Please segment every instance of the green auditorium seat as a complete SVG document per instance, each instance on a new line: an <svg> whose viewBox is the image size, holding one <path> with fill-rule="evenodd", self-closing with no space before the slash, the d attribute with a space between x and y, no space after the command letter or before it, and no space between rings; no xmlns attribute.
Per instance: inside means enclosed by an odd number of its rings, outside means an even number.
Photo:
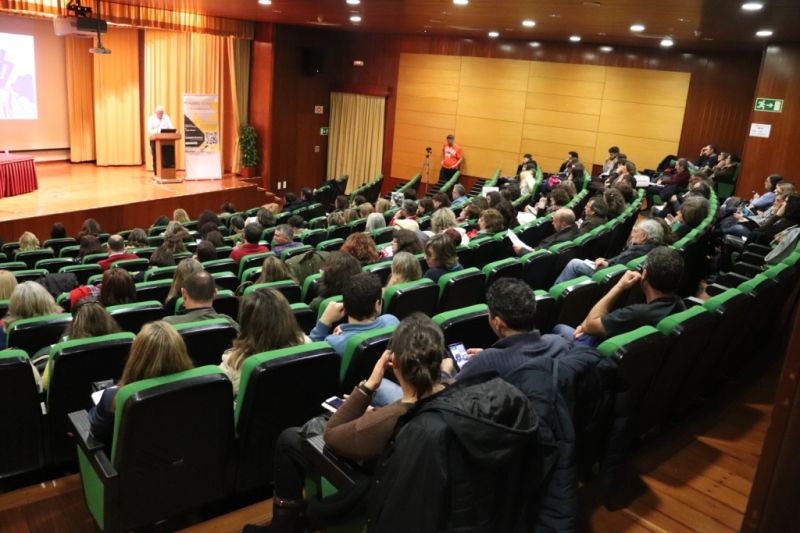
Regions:
<svg viewBox="0 0 800 533"><path fill-rule="evenodd" d="M218 290L212 303L213 309L218 313L225 314L236 320L238 316L239 306L239 300L231 290ZM174 309L170 309L166 310L167 313L180 314L184 313L184 302L182 296L176 300Z"/></svg>
<svg viewBox="0 0 800 533"><path fill-rule="evenodd" d="M303 332L307 334L312 330L316 323L316 315L308 305L304 303L292 303L290 306L297 322Z"/></svg>
<svg viewBox="0 0 800 533"><path fill-rule="evenodd" d="M210 273L227 272L238 274L238 265L231 258L223 258L214 260L206 261L201 263L204 269Z"/></svg>
<svg viewBox="0 0 800 533"><path fill-rule="evenodd" d="M15 261L21 261L25 263L28 269L31 269L35 267L37 261L45 259L52 259L54 256L53 251L48 248L43 248L39 249L26 251L18 251L14 257Z"/></svg>
<svg viewBox="0 0 800 533"><path fill-rule="evenodd" d="M382 287L386 285L391 275L392 263L391 259L386 261L382 261L368 265L363 266L363 271L375 274L380 278Z"/></svg>
<svg viewBox="0 0 800 533"><path fill-rule="evenodd" d="M395 285L388 288L384 293L383 313L395 315L400 320L415 312L421 312L432 317L436 311L439 289L430 279L423 278L419 280Z"/></svg>
<svg viewBox="0 0 800 533"><path fill-rule="evenodd" d="M105 308L111 316L116 320L122 330L134 333L138 333L143 325L149 322L160 320L167 314L161 302L152 300L150 301L141 301L134 303L116 305Z"/></svg>
<svg viewBox="0 0 800 533"><path fill-rule="evenodd" d="M523 272L522 265L516 257L507 257L507 258L494 261L483 266L482 271L485 277L485 286L487 289L497 280L503 277L507 277L521 279Z"/></svg>
<svg viewBox="0 0 800 533"><path fill-rule="evenodd" d="M10 261L8 262L0 262L0 270L7 270L12 272L26 270L27 266L25 262L21 261Z"/></svg>
<svg viewBox="0 0 800 533"><path fill-rule="evenodd" d="M273 479L274 468L273 463L274 447L280 432L289 427L301 426L309 419L321 413L320 403L339 392L338 374L340 363L340 356L325 341L252 355L245 359L242 367L239 390L236 403L235 416L237 439L235 486L236 491L243 492L258 488L266 488Z"/></svg>
<svg viewBox="0 0 800 533"><path fill-rule="evenodd" d="M172 279L160 279L155 281L148 281L137 283L135 284L137 301L152 301L154 300L163 303L165 302L172 285Z"/></svg>
<svg viewBox="0 0 800 533"><path fill-rule="evenodd" d="M301 238L301 242L305 245L316 247L320 243L327 239L327 229L311 229L304 231Z"/></svg>
<svg viewBox="0 0 800 533"><path fill-rule="evenodd" d="M296 246L282 251L280 255L281 260L285 261L295 256L303 254L310 251L314 250L313 246L303 245L301 246Z"/></svg>
<svg viewBox="0 0 800 533"><path fill-rule="evenodd" d="M454 343L462 343L468 348L487 348L499 339L490 326L488 318L488 309L485 303L471 306L441 313L433 317L433 321L442 328L445 338L446 345Z"/></svg>
<svg viewBox="0 0 800 533"><path fill-rule="evenodd" d="M554 233L554 229L551 221L553 216L549 215L539 219L524 227L521 232L516 232L522 241L529 246L534 247L538 245L543 239Z"/></svg>
<svg viewBox="0 0 800 533"><path fill-rule="evenodd" d="M76 262L72 259L68 258L50 258L46 259L42 259L36 262L35 269L44 269L48 271L48 273L58 273L60 269L66 266L74 266Z"/></svg>
<svg viewBox="0 0 800 533"><path fill-rule="evenodd" d="M386 349L396 325L364 332L353 336L348 339L341 357L341 364L339 370L339 392L343 394L349 394L354 386L369 377L376 363Z"/></svg>
<svg viewBox="0 0 800 533"><path fill-rule="evenodd" d="M262 266L255 266L245 270L242 274L239 280L240 283L244 283L248 282L253 283L257 280L260 275L262 270Z"/></svg>
<svg viewBox="0 0 800 533"><path fill-rule="evenodd" d="M20 247L20 242L8 242L3 244L1 248L4 253L9 257L13 255Z"/></svg>
<svg viewBox="0 0 800 533"><path fill-rule="evenodd" d="M226 258L230 255L234 248L232 245L225 245L221 246L218 246L215 248L216 252L216 258ZM195 250L196 252L196 247Z"/></svg>
<svg viewBox="0 0 800 533"><path fill-rule="evenodd" d="M134 338L133 334L126 332L90 338L64 341L53 346L49 353L50 379L46 400L48 437L52 462L58 464L75 459L75 450L67 434L69 430L67 415L71 412L92 407L91 395L93 391L93 383L106 380L116 380L120 378Z"/></svg>
<svg viewBox="0 0 800 533"><path fill-rule="evenodd" d="M167 376L139 381L122 387L116 395L116 416L111 451L107 450L90 435L86 411L71 412L70 419L77 444L80 470L86 504L99 529L103 531L125 531L144 527L221 500L226 495L230 458L234 453L233 401L231 384L217 367L206 366Z"/></svg>
<svg viewBox="0 0 800 533"><path fill-rule="evenodd" d="M542 290L535 290L533 292L536 303L536 314L535 327L542 333L550 333L556 324L557 315L556 310L556 300L549 292Z"/></svg>
<svg viewBox="0 0 800 533"><path fill-rule="evenodd" d="M327 216L319 216L315 217L308 221L307 227L310 229L322 229L326 230L326 236L327 234Z"/></svg>
<svg viewBox="0 0 800 533"><path fill-rule="evenodd" d="M189 356L196 366L213 365L219 365L222 361L222 354L231 347L238 334L237 330L225 319L219 318L179 324L174 326L185 342Z"/></svg>
<svg viewBox="0 0 800 533"><path fill-rule="evenodd" d="M324 252L331 252L339 250L344 243L344 239L340 238L329 238L321 242L316 245L316 250Z"/></svg>
<svg viewBox="0 0 800 533"><path fill-rule="evenodd" d="M317 297L318 290L321 277L321 273L316 273L306 277L302 285L302 302L309 303Z"/></svg>
<svg viewBox="0 0 800 533"><path fill-rule="evenodd" d="M301 288L295 281L288 280L274 282L255 284L246 288L243 294L243 298L245 298L251 293L260 289L272 289L276 290L284 295L289 303L297 303L301 301Z"/></svg>
<svg viewBox="0 0 800 533"><path fill-rule="evenodd" d="M523 274L522 278L533 290L549 290L556 278L552 273L557 256L547 250L536 250L523 256L520 260L523 270Z"/></svg>
<svg viewBox="0 0 800 533"><path fill-rule="evenodd" d="M345 225L341 226L329 226L327 236L328 240L342 239L343 242L351 233L351 229L349 225Z"/></svg>
<svg viewBox="0 0 800 533"><path fill-rule="evenodd" d="M113 262L111 266L115 268L122 268L130 272L139 272L146 271L149 266L149 259L137 258L139 259L131 259L121 260Z"/></svg>
<svg viewBox="0 0 800 533"><path fill-rule="evenodd" d="M260 237L260 241L265 241L263 242L271 243L272 239L273 239L276 228L277 227L268 227L270 228L265 228L262 232Z"/></svg>
<svg viewBox="0 0 800 533"><path fill-rule="evenodd" d="M362 218L354 221L348 224L350 234L360 232L364 232L366 228L366 218Z"/></svg>
<svg viewBox="0 0 800 533"><path fill-rule="evenodd" d="M7 327L7 346L11 348L19 348L30 354L34 354L44 347L56 343L72 320L71 314L65 313L17 320Z"/></svg>
<svg viewBox="0 0 800 533"><path fill-rule="evenodd" d="M85 255L81 260L81 264L96 264L97 262L108 258L108 254L104 252L99 253L93 253Z"/></svg>
<svg viewBox="0 0 800 533"><path fill-rule="evenodd" d="M148 236L155 236L163 234L166 230L168 226L162 225L158 225L160 226L153 226L149 228L148 232Z"/></svg>
<svg viewBox="0 0 800 533"><path fill-rule="evenodd" d="M599 285L600 289L599 297L604 296L621 278L628 269L626 265L615 265L595 271L591 278L593 281Z"/></svg>
<svg viewBox="0 0 800 533"><path fill-rule="evenodd" d="M78 245L77 239L70 237L65 238L55 238L49 239L44 241L43 247L52 249L55 256L59 256L61 249L67 246L73 246Z"/></svg>
<svg viewBox="0 0 800 533"><path fill-rule="evenodd" d="M393 239L394 233L394 227L386 227L372 231L371 235L376 244L390 243Z"/></svg>
<svg viewBox="0 0 800 533"><path fill-rule="evenodd" d="M48 274L48 271L45 269L31 269L29 270L18 270L13 272L14 275L18 283L22 283L26 281L35 281L39 279L39 278Z"/></svg>
<svg viewBox="0 0 800 533"><path fill-rule="evenodd" d="M274 252L265 252L263 253L251 254L244 257L240 260L239 264L238 273L238 277L241 277L245 270L258 266L258 267L262 266L264 259L275 256Z"/></svg>
<svg viewBox="0 0 800 533"><path fill-rule="evenodd" d="M215 284L219 289L235 291L239 285L239 278L234 274L230 272L218 272L212 274Z"/></svg>
<svg viewBox="0 0 800 533"><path fill-rule="evenodd" d="M0 425L3 429L3 437L0 441L0 480L42 468L45 463L45 443L44 424L38 389L28 356L23 350L15 349L0 350L0 403L5 407L0 410Z"/></svg>
<svg viewBox="0 0 800 533"><path fill-rule="evenodd" d="M59 253L59 257L66 258L72 258L77 260L79 256L80 250L80 245L68 245L60 249Z"/></svg>
<svg viewBox="0 0 800 533"><path fill-rule="evenodd" d="M343 302L343 295L335 295L330 297L323 299L320 304L317 315L317 320L319 320L327 307L331 302Z"/></svg>
<svg viewBox="0 0 800 533"><path fill-rule="evenodd" d="M556 324L566 324L573 327L580 325L600 297L600 286L585 275L562 283L552 287L549 292L556 302Z"/></svg>
<svg viewBox="0 0 800 533"><path fill-rule="evenodd" d="M146 282L160 280L172 280L176 271L177 267L175 266L167 266L163 267L158 267L150 269L145 269L144 274L144 281Z"/></svg>
<svg viewBox="0 0 800 533"><path fill-rule="evenodd" d="M485 295L485 276L477 268L471 267L455 272L445 274L438 280L439 296L437 310L440 313L482 303Z"/></svg>
<svg viewBox="0 0 800 533"><path fill-rule="evenodd" d="M470 241L468 247L474 250L474 254L471 259L472 264L462 265L466 267L468 266L481 268L493 262L504 258L504 242L500 239L495 239L493 235L486 238L480 238Z"/></svg>
<svg viewBox="0 0 800 533"><path fill-rule="evenodd" d="M130 251L132 253L143 259L149 259L152 255L157 249L156 247L149 246L142 248L137 248Z"/></svg>

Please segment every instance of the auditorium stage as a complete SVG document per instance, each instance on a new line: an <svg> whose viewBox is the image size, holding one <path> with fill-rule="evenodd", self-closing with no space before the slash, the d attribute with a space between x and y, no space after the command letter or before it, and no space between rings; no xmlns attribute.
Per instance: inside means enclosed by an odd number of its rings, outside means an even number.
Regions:
<svg viewBox="0 0 800 533"><path fill-rule="evenodd" d="M0 199L0 237L6 242L15 241L24 230L33 231L42 242L48 237L53 222L63 222L69 235L75 236L85 218L97 218L104 231L112 232L133 227L149 227L160 214L170 216L175 208L182 207L194 218L205 208L217 211L223 202L232 202L237 209L245 209L266 203L265 192L259 192L256 185L226 174L222 180L186 181L174 184L157 184L152 181L152 174L142 166L120 167L98 167L91 163L72 164L65 162L49 162L36 164L39 189L31 193Z"/></svg>

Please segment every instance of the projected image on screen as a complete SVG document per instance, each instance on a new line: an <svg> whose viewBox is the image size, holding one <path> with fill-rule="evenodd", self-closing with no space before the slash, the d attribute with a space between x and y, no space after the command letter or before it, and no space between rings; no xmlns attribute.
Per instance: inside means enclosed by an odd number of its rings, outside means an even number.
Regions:
<svg viewBox="0 0 800 533"><path fill-rule="evenodd" d="M33 36L7 33L0 32L0 120L15 120L37 119L35 67L34 40Z"/></svg>

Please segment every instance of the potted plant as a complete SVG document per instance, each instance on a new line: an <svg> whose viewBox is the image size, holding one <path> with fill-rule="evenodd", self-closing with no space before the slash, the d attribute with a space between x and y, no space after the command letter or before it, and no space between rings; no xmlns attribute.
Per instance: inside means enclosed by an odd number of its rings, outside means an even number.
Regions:
<svg viewBox="0 0 800 533"><path fill-rule="evenodd" d="M241 124L239 132L239 144L241 163L241 168L240 172L242 177L248 178L254 175L260 160L258 145L258 134L253 126L246 124Z"/></svg>

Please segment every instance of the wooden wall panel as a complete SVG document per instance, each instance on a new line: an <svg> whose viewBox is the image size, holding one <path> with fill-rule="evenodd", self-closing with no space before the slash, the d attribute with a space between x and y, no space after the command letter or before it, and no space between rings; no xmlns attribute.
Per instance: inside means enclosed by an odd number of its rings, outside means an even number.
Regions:
<svg viewBox="0 0 800 533"><path fill-rule="evenodd" d="M465 152L465 159L463 171L466 175L485 178L493 175L497 168L503 169L511 169L511 174L515 171L520 159L518 151L511 152L502 150L495 150L474 146L462 145ZM439 157L432 158L432 181L437 181L439 170ZM504 171L508 174L508 170Z"/></svg>
<svg viewBox="0 0 800 533"><path fill-rule="evenodd" d="M529 66L527 61L497 59L493 58L485 58L463 57L461 63L461 86L506 89L523 88L527 82Z"/></svg>
<svg viewBox="0 0 800 533"><path fill-rule="evenodd" d="M576 146L593 147L596 145L597 137L597 133L592 131L580 130L568 128L551 127L529 124L525 124L523 128L523 139L535 141L549 141L557 138L560 142Z"/></svg>
<svg viewBox="0 0 800 533"><path fill-rule="evenodd" d="M553 111L566 111L575 113L596 115L600 115L602 99L598 98L587 98L564 95L528 92L526 99L526 109L537 109Z"/></svg>
<svg viewBox="0 0 800 533"><path fill-rule="evenodd" d="M526 109L524 117L524 123L554 127L564 127L592 132L596 132L599 124L599 115L595 115L576 113L561 111L551 111L536 109Z"/></svg>
<svg viewBox="0 0 800 533"><path fill-rule="evenodd" d="M676 151L680 135L683 118L683 106L681 108L607 100L603 102L598 131L605 133L615 133L635 137L649 138L675 142Z"/></svg>
<svg viewBox="0 0 800 533"><path fill-rule="evenodd" d="M530 77L544 78L569 81L578 81L603 83L606 79L606 67L594 65L567 64L560 62L535 61L530 63Z"/></svg>
<svg viewBox="0 0 800 533"><path fill-rule="evenodd" d="M493 119L503 121L521 122L526 105L526 92L519 91L462 86L459 91L457 115L479 118Z"/></svg>
<svg viewBox="0 0 800 533"><path fill-rule="evenodd" d="M522 133L522 123L458 116L456 124L456 140L462 146L468 146L485 148L516 153L519 148L519 143Z"/></svg>
<svg viewBox="0 0 800 533"><path fill-rule="evenodd" d="M573 96L577 97L598 98L602 98L604 85L602 82L586 81L572 81L566 82L549 78L539 77L532 75L528 81L527 88L528 92Z"/></svg>
<svg viewBox="0 0 800 533"><path fill-rule="evenodd" d="M608 68L603 97L606 100L614 100L684 108L689 88L690 77L688 73L651 70L616 68Z"/></svg>

